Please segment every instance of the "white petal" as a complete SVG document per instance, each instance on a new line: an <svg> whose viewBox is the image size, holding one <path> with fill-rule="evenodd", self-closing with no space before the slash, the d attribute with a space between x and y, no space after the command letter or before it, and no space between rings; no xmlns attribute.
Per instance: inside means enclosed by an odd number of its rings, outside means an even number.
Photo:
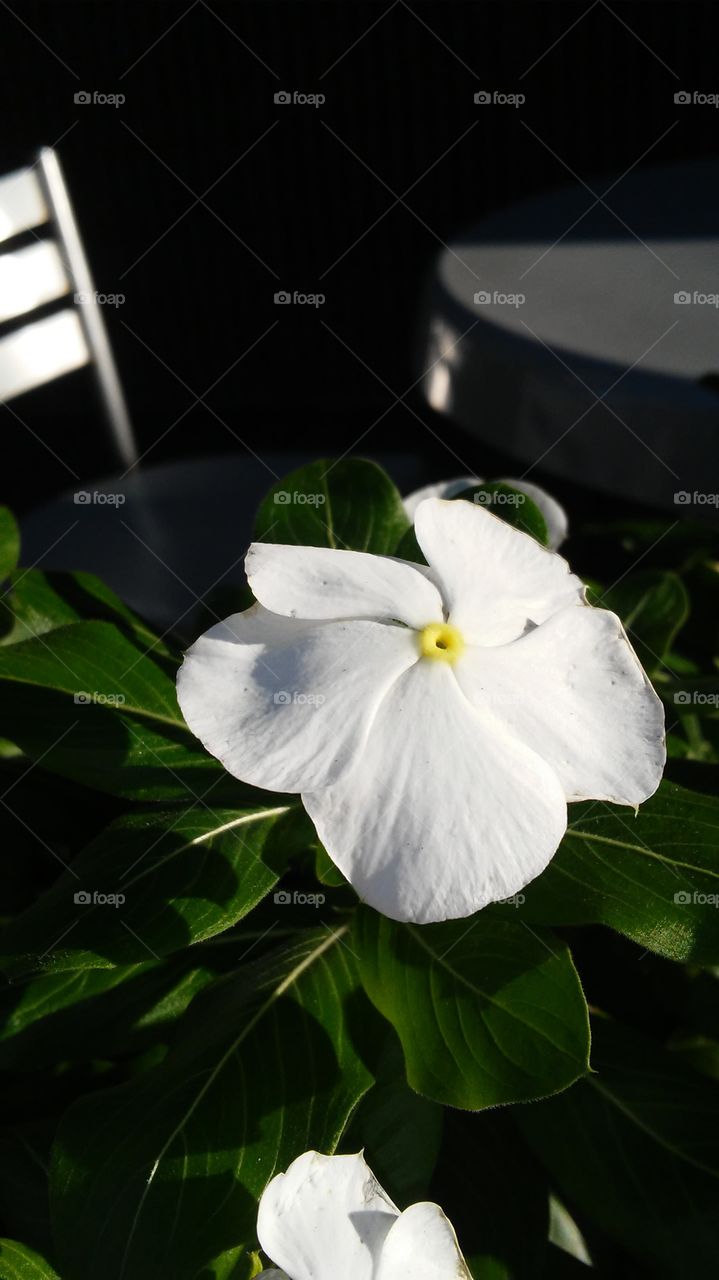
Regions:
<svg viewBox="0 0 719 1280"><path fill-rule="evenodd" d="M549 1194L549 1208L550 1214L548 1238L551 1243L586 1266L593 1267L592 1259L583 1235L578 1225L562 1202L556 1196Z"/></svg>
<svg viewBox="0 0 719 1280"><path fill-rule="evenodd" d="M534 538L512 527L486 509L469 502L429 499L419 505L415 520L415 531L421 549L440 582L451 620L470 642L485 645L503 644L517 637L568 604L582 602L584 587L558 554L540 546Z"/></svg>
<svg viewBox="0 0 719 1280"><path fill-rule="evenodd" d="M425 485L413 491L403 498L403 504L408 517L413 521L417 508L421 502L430 497L436 497L446 499L452 499L465 490L472 487L484 483L478 476L461 476L449 480Z"/></svg>
<svg viewBox="0 0 719 1280"><path fill-rule="evenodd" d="M566 538L568 533L568 521L566 513L559 503L551 495L538 485L523 479L503 478L499 482L526 494L538 508L543 516L547 526L549 545L552 549L557 549ZM403 500L404 507L409 518L413 521L420 502L430 497L453 499L467 489L485 483L478 477L465 475L441 482L426 485L408 494Z"/></svg>
<svg viewBox="0 0 719 1280"><path fill-rule="evenodd" d="M442 618L442 602L438 591L429 578L409 562L360 552L319 548L254 543L250 546L245 563L247 577L254 595L266 608L280 614L306 619L364 618L399 620L414 628Z"/></svg>
<svg viewBox="0 0 719 1280"><path fill-rule="evenodd" d="M490 711L507 728L551 764L558 774L568 800L595 798L636 806L655 792L660 781L666 757L664 742L664 711L627 638L619 619L606 609L570 606L515 642L498 648L467 648L454 667L460 685L477 709Z"/></svg>
<svg viewBox="0 0 719 1280"><path fill-rule="evenodd" d="M566 538L568 533L568 521L567 514L559 503L552 496L539 486L523 479L506 478L500 482L521 492L525 493L540 511L544 518L547 527L549 547L556 550Z"/></svg>
<svg viewBox="0 0 719 1280"><path fill-rule="evenodd" d="M376 1280L471 1280L471 1275L462 1256L453 1227L439 1206L431 1203L418 1203L405 1210L392 1226L382 1249Z"/></svg>
<svg viewBox="0 0 719 1280"><path fill-rule="evenodd" d="M451 667L443 661L422 660L396 681L378 709L366 746L353 769L327 790L303 795L303 802L330 856L366 902L393 919L427 922L467 916L489 903L517 893L546 867L566 830L566 806L557 775L537 754L503 732L494 719L475 712L461 691Z"/></svg>
<svg viewBox="0 0 719 1280"><path fill-rule="evenodd" d="M289 1280L285 1272L280 1271L276 1269L271 1269L267 1270L264 1270L256 1276L256 1280Z"/></svg>
<svg viewBox="0 0 719 1280"><path fill-rule="evenodd" d="M287 793L324 786L340 777L362 748L376 710L387 687L417 659L415 633L404 627L368 621L313 623L280 617L256 606L211 628L188 650L177 681L179 703L189 728L230 773L251 785Z"/></svg>
<svg viewBox="0 0 719 1280"><path fill-rule="evenodd" d="M383 1190L360 1154L328 1157L314 1152L307 1152L294 1161L285 1174L278 1175L269 1183L260 1200L257 1228L259 1241L265 1253L295 1280L374 1280L382 1244L399 1211Z"/></svg>

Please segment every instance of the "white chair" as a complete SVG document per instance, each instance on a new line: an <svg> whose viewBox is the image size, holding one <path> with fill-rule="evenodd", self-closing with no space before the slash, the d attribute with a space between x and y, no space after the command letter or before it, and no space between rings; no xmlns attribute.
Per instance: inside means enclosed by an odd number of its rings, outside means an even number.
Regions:
<svg viewBox="0 0 719 1280"><path fill-rule="evenodd" d="M0 322L4 325L49 304L62 301L66 304L36 320L13 327L0 338L0 402L4 402L81 367L92 365L115 446L123 463L129 467L138 460L133 431L97 296L57 154L52 148L42 148L35 164L0 178ZM51 236L13 249L14 238L47 226Z"/></svg>

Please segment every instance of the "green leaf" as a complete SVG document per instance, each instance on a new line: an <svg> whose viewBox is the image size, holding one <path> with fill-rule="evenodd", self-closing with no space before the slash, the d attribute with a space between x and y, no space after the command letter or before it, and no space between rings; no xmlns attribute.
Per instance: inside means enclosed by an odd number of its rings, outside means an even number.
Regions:
<svg viewBox="0 0 719 1280"><path fill-rule="evenodd" d="M691 602L691 615L686 629L682 636L682 646L687 649L698 662L700 670L716 669L719 664L719 558L697 558L684 569L683 577Z"/></svg>
<svg viewBox="0 0 719 1280"><path fill-rule="evenodd" d="M41 1256L25 1245L9 1239L0 1239L0 1280L59 1280L57 1274Z"/></svg>
<svg viewBox="0 0 719 1280"><path fill-rule="evenodd" d="M516 1112L516 1119L540 1159L546 1164L567 1199L640 1258L654 1258L658 1276L714 1275L719 1263L719 1239L716 1228L719 1211L719 1137L715 1120L719 1109L719 1088L676 1062L662 1047L600 1017L593 1025L593 1074L562 1096Z"/></svg>
<svg viewBox="0 0 719 1280"><path fill-rule="evenodd" d="M351 1112L372 1081L352 1046L345 1016L359 994L351 954L343 944L345 930L321 930L212 985L193 1002L162 1065L116 1090L104 1090L77 1103L62 1120L55 1146L50 1190L60 1263L70 1277L104 1276L104 1280L154 1280L159 1275L188 1280L231 1249L254 1248L257 1201L269 1178L307 1149L333 1151Z"/></svg>
<svg viewBox="0 0 719 1280"><path fill-rule="evenodd" d="M20 538L18 526L12 513L6 506L0 506L0 586L17 566L20 550Z"/></svg>
<svg viewBox="0 0 719 1280"><path fill-rule="evenodd" d="M0 644L7 644L34 638L71 623L86 620L113 622L131 638L157 658L171 659L171 654L164 641L151 630L95 575L87 573L46 572L31 568L10 574L10 587L0 602Z"/></svg>
<svg viewBox="0 0 719 1280"><path fill-rule="evenodd" d="M628 574L615 585L595 598L590 597L590 603L603 607L617 614L621 619L643 666L650 675L662 667L678 633L689 616L689 598L681 580L676 573L656 570L639 570Z"/></svg>
<svg viewBox="0 0 719 1280"><path fill-rule="evenodd" d="M423 565L427 564L425 557L421 551L415 534L414 527L410 527L400 539L394 552L395 557L409 562Z"/></svg>
<svg viewBox="0 0 719 1280"><path fill-rule="evenodd" d="M533 537L544 546L548 546L549 538L547 526L543 514L527 494L521 492L502 482L496 481L474 486L457 495L457 499L469 500L482 505L510 525Z"/></svg>
<svg viewBox="0 0 719 1280"><path fill-rule="evenodd" d="M685 707L677 707L673 710L679 721L684 738L678 738L678 734L667 735L667 746L669 763L665 771L665 779L706 793L716 794L719 787L719 777L714 765L719 762L719 718L715 713L705 717ZM684 750L677 750L677 740L683 744Z"/></svg>
<svg viewBox="0 0 719 1280"><path fill-rule="evenodd" d="M0 994L0 1070L51 1070L59 1061L70 1063L135 1055L163 1044L194 996L215 977L206 955L196 954L193 964L187 955L168 965L151 959L145 963L106 969L87 969L39 977L6 987Z"/></svg>
<svg viewBox="0 0 719 1280"><path fill-rule="evenodd" d="M655 795L641 806L636 816L625 807L594 801L570 806L570 826L558 850L545 872L524 890L525 902L519 909L520 917L533 923L557 925L601 923L610 926L647 949L673 960L719 963L719 799L695 793L664 781Z"/></svg>
<svg viewBox="0 0 719 1280"><path fill-rule="evenodd" d="M103 791L135 799L187 800L188 793L198 799L213 789L213 803L240 803L257 794L227 776L218 763L202 749L185 725L177 703L174 679L148 654L139 649L111 623L90 621L60 627L49 634L0 648L0 732L45 768Z"/></svg>
<svg viewBox="0 0 719 1280"><path fill-rule="evenodd" d="M689 761L715 763L719 762L719 677L715 675L709 676L684 676L674 680L658 680L656 688L666 705L669 722L683 737L673 734L668 735L667 748L671 758L683 754ZM670 655L669 661L674 667L674 655ZM683 745L683 752L677 748L677 741ZM682 777L674 777L674 781L682 781Z"/></svg>
<svg viewBox="0 0 719 1280"><path fill-rule="evenodd" d="M241 1247L226 1252L202 1269L195 1280L252 1280L263 1272L263 1265L258 1252L249 1253Z"/></svg>
<svg viewBox="0 0 719 1280"><path fill-rule="evenodd" d="M341 888L347 886L346 878L331 859L321 843L316 839L310 843L315 861L315 876L320 883L331 888Z"/></svg>
<svg viewBox="0 0 719 1280"><path fill-rule="evenodd" d="M363 984L373 1003L392 1024L402 1041L409 1085L423 1095L449 1105L475 1110L503 1103L531 1100L564 1089L588 1069L589 1031L587 1010L582 990L567 947L550 935L541 936L507 917L508 907L479 913L472 919L425 926L400 925L364 907L359 911L353 934Z"/></svg>
<svg viewBox="0 0 719 1280"><path fill-rule="evenodd" d="M272 890L292 853L305 846L308 829L298 804L247 810L212 810L199 804L186 811L132 814L118 819L80 854L70 869L36 904L13 921L0 938L0 967L13 976L40 968L50 971L129 964L168 954L224 931L248 914Z"/></svg>
<svg viewBox="0 0 719 1280"><path fill-rule="evenodd" d="M701 713L715 715L719 707L719 675L696 676L686 675L678 679L657 686L657 690L666 701L676 709L676 714L689 713Z"/></svg>
<svg viewBox="0 0 719 1280"><path fill-rule="evenodd" d="M273 486L259 509L255 529L255 540L277 543L350 549L384 555L394 554L398 541L410 526L399 493L385 472L372 461L358 459L336 461L320 460L293 472Z"/></svg>

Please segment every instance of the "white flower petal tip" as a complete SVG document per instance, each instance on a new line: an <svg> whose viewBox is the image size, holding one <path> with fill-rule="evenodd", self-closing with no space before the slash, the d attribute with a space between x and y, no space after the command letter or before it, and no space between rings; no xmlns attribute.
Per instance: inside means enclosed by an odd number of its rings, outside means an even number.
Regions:
<svg viewBox="0 0 719 1280"><path fill-rule="evenodd" d="M428 1202L415 1204L404 1211L390 1229L381 1252L377 1280L473 1280L461 1253L454 1228L438 1205Z"/></svg>
<svg viewBox="0 0 719 1280"><path fill-rule="evenodd" d="M568 518L566 512L556 500L540 486L522 479L503 478L499 482L525 494L536 506L544 518L547 528L549 548L556 550L568 536ZM435 497L452 500L468 488L484 483L480 477L466 475L441 482L427 485L412 492L403 499L404 507L409 518L413 521L420 502L429 497Z"/></svg>
<svg viewBox="0 0 719 1280"><path fill-rule="evenodd" d="M455 663L420 661L393 684L376 715L369 747L360 764L330 789L303 795L303 801L325 847L364 901L385 915L403 922L428 923L468 916L485 906L519 892L546 867L566 831L567 815L565 796L555 771L535 752L504 732L500 722L477 713L461 690L458 677L468 649Z"/></svg>
<svg viewBox="0 0 719 1280"><path fill-rule="evenodd" d="M373 1280L381 1246L399 1211L377 1182L361 1154L329 1157L310 1151L297 1158L285 1173L277 1175L268 1185L260 1200L257 1226L258 1238L265 1254L294 1280L337 1280L338 1275L350 1280Z"/></svg>
<svg viewBox="0 0 719 1280"><path fill-rule="evenodd" d="M403 504L408 518L413 521L419 504L427 498L434 497L445 499L453 499L469 488L485 483L480 477L466 475L444 481L427 484L413 491L403 498Z"/></svg>
<svg viewBox="0 0 719 1280"><path fill-rule="evenodd" d="M418 566L396 559L347 550L255 543L250 546L245 561L246 574L253 593L261 604L276 614L308 620L332 620L341 618L397 620L411 627L421 626L441 612L441 596L427 575Z"/></svg>
<svg viewBox="0 0 719 1280"><path fill-rule="evenodd" d="M617 616L601 608L568 606L511 645L466 653L456 667L457 680L475 709L497 716L515 737L540 755L556 772L568 801L595 799L636 807L650 797L659 786L666 761L664 708L641 665Z"/></svg>
<svg viewBox="0 0 719 1280"><path fill-rule="evenodd" d="M258 1238L265 1254L282 1267L282 1272L267 1271L266 1276L286 1275L293 1280L417 1280L472 1280L461 1255L454 1230L440 1208L433 1204L417 1204L401 1213L381 1187L361 1154L329 1157L309 1151L294 1161L287 1171L271 1180L261 1198L258 1213Z"/></svg>
<svg viewBox="0 0 719 1280"><path fill-rule="evenodd" d="M393 919L422 924L463 917L521 891L545 869L567 830L567 802L591 798L636 807L656 791L665 765L664 711L616 615L586 604L584 587L563 558L477 504L428 497L416 509L415 530L428 567L361 553L315 548L255 546L249 556L252 583L262 602L212 628L190 648L178 676L178 700L189 727L234 776L273 792L299 793L330 857L366 903Z"/></svg>
<svg viewBox="0 0 719 1280"><path fill-rule="evenodd" d="M429 498L420 503L415 514L415 535L435 579L440 583L449 621L459 628L469 643L494 646L514 640L532 627L540 624L566 605L584 603L585 587L560 555L540 545L533 537L511 526L485 507L466 502Z"/></svg>

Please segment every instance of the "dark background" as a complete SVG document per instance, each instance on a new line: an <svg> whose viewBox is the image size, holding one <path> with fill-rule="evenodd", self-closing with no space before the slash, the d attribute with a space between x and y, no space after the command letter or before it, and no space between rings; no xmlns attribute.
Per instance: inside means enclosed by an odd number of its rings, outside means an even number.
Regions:
<svg viewBox="0 0 719 1280"><path fill-rule="evenodd" d="M411 360L423 282L439 247L458 229L503 204L571 181L562 165L522 125L521 118L581 177L623 171L644 154L677 116L672 94L679 88L717 90L715 5L701 4L396 3L29 3L1 6L0 173L27 163L40 144L58 145L99 292L125 294L124 305L104 310L146 464L234 448L340 454L348 449L373 454L407 448L425 459L428 475L453 473L443 439L484 472L503 462L429 412L413 392L408 400L430 431L397 402L418 375ZM18 401L2 410L5 501L25 510L73 482L43 440L84 479L112 469L113 461L84 371ZM651 164L709 154L715 149L719 112L689 111L645 160ZM472 99L480 87L526 92L526 106L481 112ZM273 294L280 289L325 293L323 307L276 307ZM275 105L274 93L281 89L326 94L322 107ZM80 90L126 94L123 106L75 104Z"/></svg>

